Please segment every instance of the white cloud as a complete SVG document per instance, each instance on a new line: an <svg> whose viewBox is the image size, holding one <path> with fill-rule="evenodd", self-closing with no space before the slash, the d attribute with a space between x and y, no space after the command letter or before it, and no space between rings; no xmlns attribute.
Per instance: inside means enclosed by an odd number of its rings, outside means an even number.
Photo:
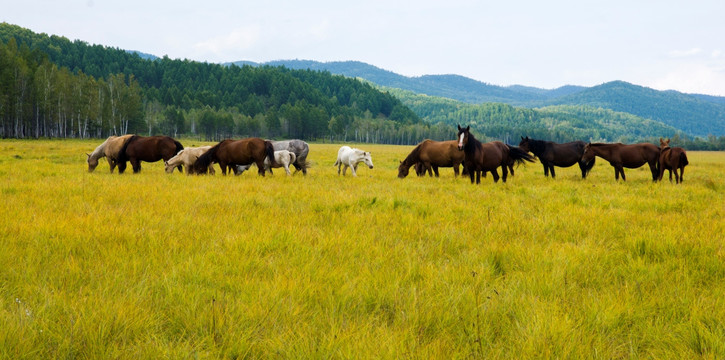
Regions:
<svg viewBox="0 0 725 360"><path fill-rule="evenodd" d="M673 58L678 58L694 56L700 54L703 50L699 48L691 48L693 49L685 50L673 50L669 52L669 56Z"/></svg>

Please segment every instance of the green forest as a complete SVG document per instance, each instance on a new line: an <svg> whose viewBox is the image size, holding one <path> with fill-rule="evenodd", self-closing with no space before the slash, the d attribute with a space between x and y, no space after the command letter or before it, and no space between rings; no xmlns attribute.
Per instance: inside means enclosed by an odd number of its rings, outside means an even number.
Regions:
<svg viewBox="0 0 725 360"><path fill-rule="evenodd" d="M367 81L333 74L326 70L292 69L282 66L222 65L167 58L145 59L135 53L53 35L39 34L14 25L0 22L0 138L98 138L127 133L146 135L193 136L207 140L254 136L269 138L297 138L313 141L415 144L424 139L445 140L454 138L456 124L471 125L481 139L516 143L521 135L561 142L574 140L631 142L648 141L654 142L660 137L674 137L673 145L696 149L725 149L725 137L694 138L662 122L590 105L558 105L536 108L525 108L499 103L472 104L391 88L380 87Z"/></svg>
<svg viewBox="0 0 725 360"><path fill-rule="evenodd" d="M437 133L440 129L421 122L420 118L393 96L358 80L319 71L293 70L282 67L228 66L165 58L147 61L134 53L38 33L8 24L0 24L0 136L21 138L36 137L102 137L123 133L182 135L200 135L209 140L222 138L251 136L297 138L313 140L352 141L387 143L415 143L427 137L451 136Z"/></svg>

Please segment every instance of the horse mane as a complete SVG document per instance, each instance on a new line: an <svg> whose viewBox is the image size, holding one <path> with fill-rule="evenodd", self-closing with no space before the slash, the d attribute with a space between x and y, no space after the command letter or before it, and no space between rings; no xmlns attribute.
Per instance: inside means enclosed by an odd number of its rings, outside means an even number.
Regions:
<svg viewBox="0 0 725 360"><path fill-rule="evenodd" d="M89 153L89 158L93 159L97 159L101 158L105 156L105 148L111 138L112 137L109 137L102 143L90 154Z"/></svg>
<svg viewBox="0 0 725 360"><path fill-rule="evenodd" d="M543 153L546 149L547 141L528 138L529 143L529 147L532 153L536 154L540 154Z"/></svg>
<svg viewBox="0 0 725 360"><path fill-rule="evenodd" d="M193 165L194 173L201 174L206 173L209 165L213 162L216 157L216 152L220 146L220 145L230 140L223 140L212 147L204 153L197 158Z"/></svg>
<svg viewBox="0 0 725 360"><path fill-rule="evenodd" d="M468 133L468 140L465 146L464 147L464 152L469 153L474 153L480 151L482 151L482 143L478 140L475 137L469 130Z"/></svg>
<svg viewBox="0 0 725 360"><path fill-rule="evenodd" d="M417 163L420 157L421 149L423 144L427 143L431 140L424 140L415 147L407 157L403 160L403 164L407 166L411 166L416 163Z"/></svg>

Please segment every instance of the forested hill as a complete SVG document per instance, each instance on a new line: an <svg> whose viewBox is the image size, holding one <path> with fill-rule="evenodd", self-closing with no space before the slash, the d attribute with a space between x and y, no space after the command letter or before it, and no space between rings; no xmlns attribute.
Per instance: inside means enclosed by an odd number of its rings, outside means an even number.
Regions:
<svg viewBox="0 0 725 360"><path fill-rule="evenodd" d="M675 91L660 91L619 81L615 81L592 87L566 86L550 90L518 85L504 87L484 83L456 75L430 75L418 77L406 77L366 64L354 61L338 62L321 62L293 60L269 63L299 69L311 69L324 70L347 76L363 78L381 86L401 89L432 96L448 98L472 104L495 102L503 103L519 107L535 108L556 105L583 106L599 107L617 112L624 112L646 119L662 122L690 135L702 136L713 135L725 135L725 97L685 94Z"/></svg>
<svg viewBox="0 0 725 360"><path fill-rule="evenodd" d="M152 60L144 59L137 53L68 39L60 36L41 34L13 25L0 23L0 121L0 137L37 137L42 136L65 137L104 137L110 134L130 132L145 134L205 134L207 138L242 136L288 137L310 139L338 136L349 133L374 133L374 140L385 140L379 128L384 127L387 138L400 139L398 132L420 124L420 118L391 94L381 92L365 82L321 71L295 70L279 67L227 66L166 58Z"/></svg>
<svg viewBox="0 0 725 360"><path fill-rule="evenodd" d="M659 91L621 81L613 81L553 100L548 104L557 105L585 105L604 108L635 115L664 123L686 133L702 136L712 135L725 135L725 104L717 103L717 97L698 97L673 91Z"/></svg>

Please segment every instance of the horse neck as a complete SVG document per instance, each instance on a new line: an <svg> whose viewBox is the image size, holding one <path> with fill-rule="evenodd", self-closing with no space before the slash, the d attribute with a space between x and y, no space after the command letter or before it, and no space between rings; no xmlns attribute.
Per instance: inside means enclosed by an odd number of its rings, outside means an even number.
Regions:
<svg viewBox="0 0 725 360"><path fill-rule="evenodd" d="M91 153L89 158L92 159L97 159L101 158L105 156L105 148L108 142L108 139L101 144Z"/></svg>
<svg viewBox="0 0 725 360"><path fill-rule="evenodd" d="M407 166L409 168L419 161L420 157L420 149L421 145L417 145L413 150L403 161L403 165Z"/></svg>
<svg viewBox="0 0 725 360"><path fill-rule="evenodd" d="M465 153L474 153L482 148L482 143L476 139L473 135L469 133L468 135L468 139L463 149Z"/></svg>
<svg viewBox="0 0 725 360"><path fill-rule="evenodd" d="M534 140L530 139L529 142L529 147L532 153L533 153L538 156L538 155L543 153L545 151L546 147L546 142L544 141L538 140Z"/></svg>

